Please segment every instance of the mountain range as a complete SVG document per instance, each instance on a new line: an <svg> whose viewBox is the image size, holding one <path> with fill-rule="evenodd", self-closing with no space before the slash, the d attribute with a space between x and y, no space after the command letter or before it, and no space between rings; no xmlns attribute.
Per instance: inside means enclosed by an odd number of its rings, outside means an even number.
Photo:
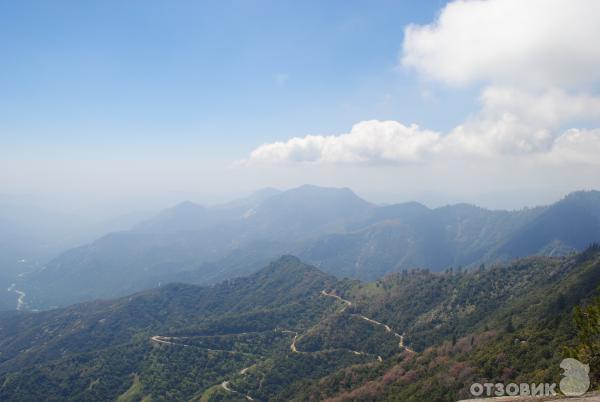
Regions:
<svg viewBox="0 0 600 402"><path fill-rule="evenodd" d="M493 264L531 255L559 256L583 250L587 245L600 239L600 191L585 191L573 193L552 205L513 211L489 210L466 204L451 205L432 209L415 202L381 206L367 202L346 188L326 188L307 185L285 191L265 189L247 198L212 207L204 207L187 201L166 210L126 231L110 233L89 244L66 251L17 283L18 289L26 293L25 301L28 308L45 308L100 298L111 298L173 282L208 284L251 273L282 254L293 254L331 275L366 280L375 280L387 274L413 268L426 268L436 271L462 267L470 268L485 264Z"/></svg>
<svg viewBox="0 0 600 402"><path fill-rule="evenodd" d="M600 330L594 322L596 308L600 313L600 247L595 245L581 253L565 257L530 257L492 268L481 267L471 271L453 270L437 273L426 270L403 271L373 282L334 278L292 256L283 256L252 275L207 286L172 284L113 300L89 302L42 312L21 311L0 313L0 399L10 401L105 401L237 401L245 400L276 401L357 400L450 401L469 396L469 385L474 382L559 382L561 359L567 356L588 359L584 353L599 346ZM600 361L591 360L592 387L600 386Z"/></svg>

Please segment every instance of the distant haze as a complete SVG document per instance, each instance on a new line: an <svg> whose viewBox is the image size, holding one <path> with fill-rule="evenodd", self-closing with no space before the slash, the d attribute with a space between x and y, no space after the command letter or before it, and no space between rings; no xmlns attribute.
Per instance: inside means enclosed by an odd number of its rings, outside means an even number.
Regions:
<svg viewBox="0 0 600 402"><path fill-rule="evenodd" d="M593 0L528 1L508 0L431 2L294 2L183 2L171 7L161 2L140 4L113 1L53 3L3 2L0 14L0 193L35 199L37 204L97 219L137 211L156 210L189 198L204 205L222 202L268 186L285 189L308 183L324 186L349 187L371 202L386 203L416 200L433 207L449 203L468 202L492 208L512 208L550 203L575 190L600 188L600 51L593 39L600 36L600 3Z"/></svg>
<svg viewBox="0 0 600 402"><path fill-rule="evenodd" d="M231 172L225 167L225 175L209 169L192 174L183 172L174 173L174 180L155 176L153 181L143 181L144 177L120 178L111 183L108 178L99 186L92 180L76 183L70 180L71 188L54 182L55 188L41 184L28 188L23 184L13 189L5 185L2 197L17 202L21 202L63 213L85 216L89 220L100 220L134 212L157 211L183 201L188 200L204 205L215 205L248 195L261 188L272 187L284 190L307 183L330 187L349 187L364 199L377 204L386 204L411 201L417 201L432 207L464 202L492 209L514 209L551 204L571 192L581 190L600 189L599 176L595 170L580 168L571 173L563 168L548 169L543 171L519 171L513 166L499 166L494 169L469 171L468 167L454 171L421 167L377 167L361 168L347 166L339 168L307 167L280 167L271 172L255 172L249 167Z"/></svg>

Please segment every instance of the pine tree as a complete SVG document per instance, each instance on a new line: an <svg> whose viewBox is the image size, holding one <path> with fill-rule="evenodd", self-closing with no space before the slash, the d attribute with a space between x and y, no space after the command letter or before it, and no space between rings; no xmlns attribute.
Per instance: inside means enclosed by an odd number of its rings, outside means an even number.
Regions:
<svg viewBox="0 0 600 402"><path fill-rule="evenodd" d="M574 310L574 322L577 333L578 346L570 350L570 354L575 356L579 360L590 365L590 378L597 387L600 383L600 296L591 303L585 307L577 306Z"/></svg>

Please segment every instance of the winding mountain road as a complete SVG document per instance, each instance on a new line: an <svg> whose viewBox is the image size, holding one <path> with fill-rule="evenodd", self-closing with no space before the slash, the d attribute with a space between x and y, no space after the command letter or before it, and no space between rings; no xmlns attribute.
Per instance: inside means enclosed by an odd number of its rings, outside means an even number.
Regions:
<svg viewBox="0 0 600 402"><path fill-rule="evenodd" d="M214 352L234 353L249 354L244 352L210 349L181 342L177 342L185 339L198 338L204 337L202 335L191 337L177 337L156 335L149 338L151 341L157 344L174 345L188 347L195 347ZM280 331L281 333L294 334L290 346L291 353L320 353L340 351L350 352L356 355L366 356L371 354L365 352L347 349L335 349L307 352L298 350L296 343L300 336L298 332L291 330L275 328L275 331ZM363 315L354 313L356 314L351 314L374 325L382 326L386 331L394 336L399 338L399 348L403 349L411 353L416 353L404 344L404 336L392 330L390 326ZM319 293L326 297L331 297L341 302L345 305L339 312L343 312L349 307L354 304L350 301L342 298L333 291L329 292L323 290ZM248 400L253 401L254 399L249 395L241 393L231 388L230 381L223 381L220 385L225 391L242 395ZM252 366L240 370L239 375L245 375ZM250 331L237 334L229 334L232 335L251 335ZM377 361L382 362L383 360L381 356L376 356Z"/></svg>
<svg viewBox="0 0 600 402"><path fill-rule="evenodd" d="M177 343L170 341L173 339L178 339L174 337L158 336L153 336L149 339L153 342L171 345L175 345L187 347L192 346L187 344L181 343Z"/></svg>
<svg viewBox="0 0 600 402"><path fill-rule="evenodd" d="M345 304L345 306L341 311L341 312L345 310L348 307L352 306L352 302L345 299L332 292L328 292L324 290L322 290L321 293L323 296L330 297L334 298L340 301Z"/></svg>
<svg viewBox="0 0 600 402"><path fill-rule="evenodd" d="M230 387L230 381L223 381L221 384L221 386L225 391L242 395L241 393L235 390ZM244 397L248 400L252 401L254 400L251 396L247 395L244 395Z"/></svg>
<svg viewBox="0 0 600 402"><path fill-rule="evenodd" d="M7 291L11 292L11 291L16 293L18 295L17 300L16 310L23 310L25 306L25 299L26 293L17 289L16 288L16 284L13 283L7 290Z"/></svg>
<svg viewBox="0 0 600 402"><path fill-rule="evenodd" d="M404 344L404 336L394 331L387 325L375 320L365 316L361 314L351 314L353 315L375 325L382 326L384 327L385 331L392 334L400 339L399 344L399 348L403 349L411 353L416 353L412 349L405 345ZM344 308L340 312L344 312L346 308L352 306L352 302L348 300L344 299L338 295L332 292L327 292L324 290L320 291L323 296L330 297L337 299L345 304Z"/></svg>

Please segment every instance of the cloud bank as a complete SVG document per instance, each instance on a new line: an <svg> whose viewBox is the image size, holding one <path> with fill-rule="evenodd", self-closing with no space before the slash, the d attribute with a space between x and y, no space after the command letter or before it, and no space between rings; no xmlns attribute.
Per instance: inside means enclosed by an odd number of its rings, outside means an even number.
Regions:
<svg viewBox="0 0 600 402"><path fill-rule="evenodd" d="M571 128L560 130L565 124L583 119L600 119L600 98L587 95L573 95L558 89L535 93L508 88L488 87L481 94L481 108L479 112L446 134L423 129L416 125L405 126L401 122L372 120L356 123L348 133L327 136L313 135L292 138L287 141L265 144L255 149L250 156L248 163L340 163L344 164L421 163L458 158L470 158L537 157L543 160L564 163L584 163L600 164L600 158L597 152L600 148L600 129Z"/></svg>
<svg viewBox="0 0 600 402"><path fill-rule="evenodd" d="M600 48L594 39L600 38L600 2L593 0L490 0L486 1L457 1L450 3L444 8L435 22L425 26L411 25L406 28L401 61L404 66L411 67L426 77L453 85L463 85L478 81L500 83L505 85L548 86L557 86L567 87L587 84L600 78Z"/></svg>
<svg viewBox="0 0 600 402"><path fill-rule="evenodd" d="M435 150L441 140L440 134L430 131L422 130L416 125L407 126L395 121L378 121L374 120L361 122L353 126L351 132L335 136L327 136L309 135L302 138L293 138L285 142L277 142L263 145L252 152L250 161L273 162L317 162L340 163L389 162L417 162L423 160L425 156Z"/></svg>
<svg viewBox="0 0 600 402"><path fill-rule="evenodd" d="M589 127L589 123L600 122L600 98L587 91L600 81L600 48L593 39L600 38L600 2L593 0L490 0L486 1L454 1L443 8L436 21L427 25L411 25L406 28L400 63L404 67L431 81L450 86L482 85L479 111L445 134L394 121L365 121L355 124L349 132L336 135L310 135L262 145L252 151L247 163L286 163L371 164L392 163L401 164L445 162L458 158L484 158L488 159L527 158L554 163L575 163L600 164L600 129ZM586 121L585 128L571 126Z"/></svg>

